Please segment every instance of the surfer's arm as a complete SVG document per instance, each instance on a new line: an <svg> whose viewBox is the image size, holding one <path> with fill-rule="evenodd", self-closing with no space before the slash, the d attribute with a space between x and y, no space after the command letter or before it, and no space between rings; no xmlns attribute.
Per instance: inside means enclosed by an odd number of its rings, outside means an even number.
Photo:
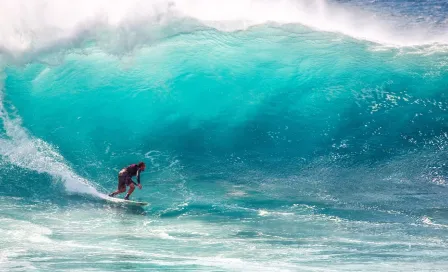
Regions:
<svg viewBox="0 0 448 272"><path fill-rule="evenodd" d="M133 183L135 184L135 185L139 187L139 189L142 189L142 185L140 183L140 178L141 170L138 170L137 173L137 180L138 184Z"/></svg>
<svg viewBox="0 0 448 272"><path fill-rule="evenodd" d="M139 186L140 184L140 175L141 171L139 169L137 172L137 180Z"/></svg>

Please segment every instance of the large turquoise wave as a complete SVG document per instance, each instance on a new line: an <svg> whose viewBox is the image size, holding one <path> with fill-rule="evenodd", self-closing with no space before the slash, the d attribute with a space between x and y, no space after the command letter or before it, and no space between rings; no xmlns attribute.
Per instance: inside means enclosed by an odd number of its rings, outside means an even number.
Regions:
<svg viewBox="0 0 448 272"><path fill-rule="evenodd" d="M1 43L0 146L0 204L5 231L22 227L35 234L28 240L19 232L0 241L11 253L0 255L0 267L27 267L63 270L59 257L65 249L73 269L115 270L118 264L122 269L141 270L175 267L179 269L270 269L289 270L326 268L362 270L358 264L372 264L368 270L383 269L397 263L408 269L419 263L422 271L431 263L437 270L446 267L447 187L448 96L448 60L443 3L420 3L422 7L440 5L440 13L429 16L425 22L408 21L408 29L383 14L388 20L376 21L370 9L360 11L363 1L327 2L284 1L274 4L268 1L251 1L252 13L242 8L227 12L236 6L216 1L211 5L201 2L157 1L158 5L143 7L132 23L113 21L122 9L109 6L107 24L101 17L73 26L68 18L60 28L50 27L52 19L20 35L8 29L0 33L13 37ZM135 192L132 198L152 202L147 210L116 210L105 208L99 199L116 187L116 174L122 167L140 161L146 161L149 167L142 179L144 188ZM143 256L143 263L116 264L123 256L112 250L116 245L109 238L124 244L129 256ZM89 257L82 263L73 243L100 256L98 264ZM120 237L122 224L143 229L144 233ZM49 244L63 244L62 251L53 252ZM416 10L405 5L402 12L412 15ZM308 14L311 10L326 20L321 21ZM382 11L397 10L390 2ZM147 246L164 251L159 256ZM86 246L93 243L104 245L97 248ZM130 221L117 221L115 214ZM365 31L356 30L356 20ZM204 7L210 7L209 13L202 14ZM39 262L42 255L50 261ZM182 224L195 227L183 229Z"/></svg>
<svg viewBox="0 0 448 272"><path fill-rule="evenodd" d="M273 160L274 168L289 170L282 163L301 165L324 157L337 163L367 164L409 153L414 155L427 150L434 151L434 162L427 161L421 171L430 166L439 167L437 153L446 141L446 116L447 102L445 96L447 81L446 54L436 52L429 55L407 53L397 49L378 51L371 44L332 34L311 32L304 27L283 28L260 26L244 32L226 34L210 30L205 30L173 36L153 45L140 48L132 55L120 57L108 54L92 46L64 53L64 58L53 64L46 62L54 55L45 55L41 61L18 67L9 66L5 69L4 96L5 111L9 114L8 120L20 117L21 123L33 136L57 147L63 157L92 180L109 175L127 161L143 159L154 150L185 157L185 163L194 158L209 158L219 161L224 158L238 157L241 163L260 166ZM15 109L8 110L8 104Z"/></svg>

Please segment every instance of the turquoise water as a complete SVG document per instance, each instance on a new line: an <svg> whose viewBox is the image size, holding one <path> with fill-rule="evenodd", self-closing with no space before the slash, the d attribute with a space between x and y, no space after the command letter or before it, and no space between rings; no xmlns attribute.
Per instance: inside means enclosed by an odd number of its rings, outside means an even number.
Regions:
<svg viewBox="0 0 448 272"><path fill-rule="evenodd" d="M442 1L331 1L243 1L239 3L216 1L156 1L152 4L80 1L76 8L63 1L44 5L38 1L24 6L5 2L8 12L1 11L0 44L1 84L0 119L0 271L159 271L163 270L226 271L446 271L448 267L448 169L446 163L448 156L448 68L447 5ZM143 190L136 190L131 199L150 202L145 208L113 206L101 199L117 187L117 173L122 167L141 161L148 163L142 178ZM39 18L39 12L48 12L45 20Z"/></svg>

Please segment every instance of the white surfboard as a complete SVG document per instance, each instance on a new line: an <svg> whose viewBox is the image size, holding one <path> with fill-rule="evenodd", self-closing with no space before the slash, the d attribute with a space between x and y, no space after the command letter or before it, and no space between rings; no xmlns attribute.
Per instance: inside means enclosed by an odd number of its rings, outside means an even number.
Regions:
<svg viewBox="0 0 448 272"><path fill-rule="evenodd" d="M145 206L149 204L148 202L142 202L138 201L126 200L119 198L112 197L106 196L101 197L108 202L113 203L126 205L133 206Z"/></svg>

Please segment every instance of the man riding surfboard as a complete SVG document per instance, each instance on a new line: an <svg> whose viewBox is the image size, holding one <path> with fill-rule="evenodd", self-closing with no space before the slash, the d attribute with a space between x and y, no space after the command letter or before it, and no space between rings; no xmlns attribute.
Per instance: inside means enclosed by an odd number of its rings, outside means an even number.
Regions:
<svg viewBox="0 0 448 272"><path fill-rule="evenodd" d="M130 186L129 190L124 199L128 201L131 194L132 194L135 188L135 185L139 187L139 189L142 189L142 185L140 183L140 175L142 171L144 171L146 166L144 162L141 162L137 164L128 165L130 166L124 168L119 172L118 177L118 190L108 195L111 197L113 197L118 194L122 193L126 191L126 186ZM137 176L137 183L135 183L132 179L133 176Z"/></svg>

